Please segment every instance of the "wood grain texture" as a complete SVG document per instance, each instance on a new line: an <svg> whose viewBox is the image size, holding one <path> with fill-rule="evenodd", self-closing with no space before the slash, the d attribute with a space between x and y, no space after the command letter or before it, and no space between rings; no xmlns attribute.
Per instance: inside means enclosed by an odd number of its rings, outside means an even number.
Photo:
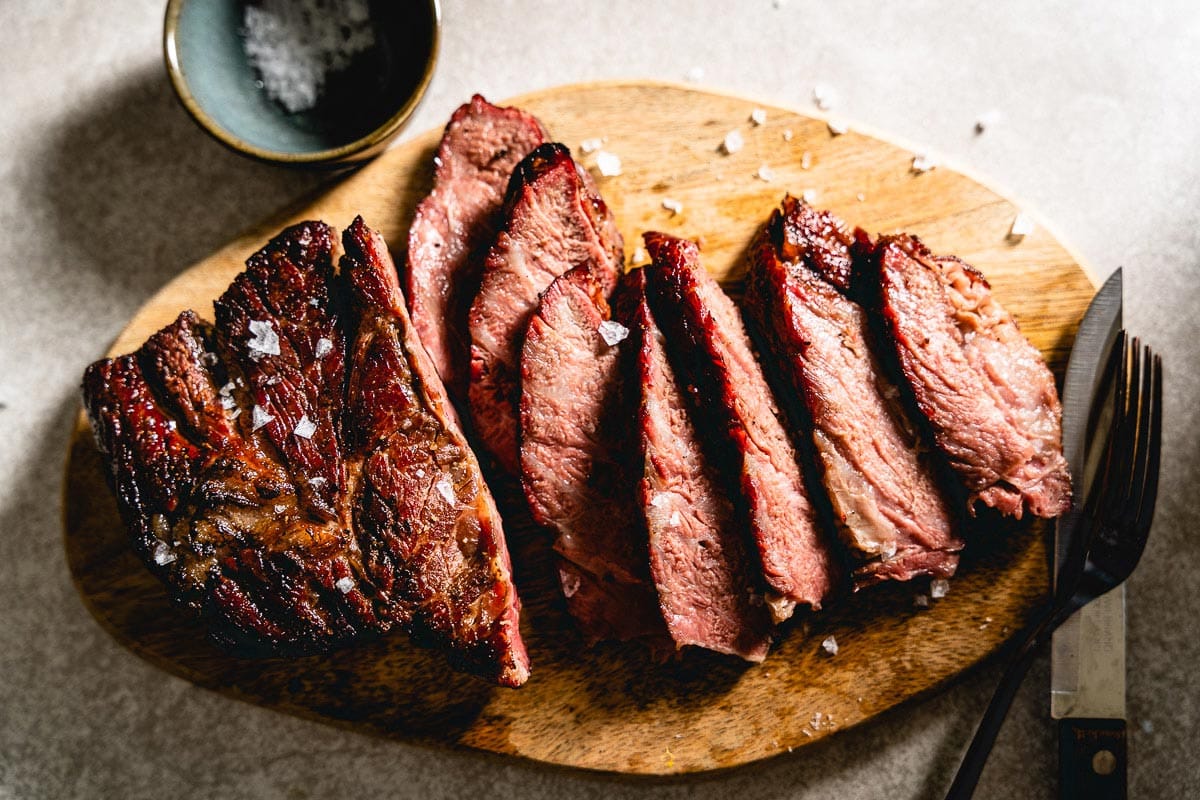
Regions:
<svg viewBox="0 0 1200 800"><path fill-rule="evenodd" d="M533 661L533 678L519 691L499 689L449 671L440 656L410 645L402 634L327 655L290 660L237 660L206 642L202 627L171 606L162 587L132 554L82 414L71 442L65 481L65 543L70 569L89 610L113 636L144 659L200 685L282 711L413 742L474 749L588 769L641 774L673 774L736 766L798 748L936 688L996 651L1049 592L1047 526L975 531L949 595L921 611L912 603L921 586L882 586L830 605L829 610L792 625L765 664L755 667L696 651L669 665L652 665L636 646L608 644L586 651L560 605L543 534L530 526L509 488L499 487L524 604L523 629ZM875 232L911 231L938 252L958 254L981 269L1059 376L1094 285L1076 258L1041 226L1017 245L1005 240L1017 206L989 188L944 166L921 175L911 172L912 151L857 132L833 137L822 120L742 99L675 85L615 82L549 89L511 100L533 112L591 168L596 157L578 153L580 141L598 136L623 162L623 175L597 180L618 219L632 257L645 229L702 238L704 264L736 293L747 244L784 192L816 191L815 203ZM187 306L210 318L212 302L242 267L242 260L287 223L315 216L341 228L359 213L385 235L399 261L415 203L428 191L437 130L417 137L319 195L254 228L183 273L147 302L113 344L111 354L128 352ZM717 148L728 130L740 129L747 143L736 155L722 155ZM833 634L841 649L834 658L823 654L819 642ZM767 124L754 127L747 117L756 105L767 109ZM679 215L662 208L666 197L684 204ZM754 176L763 163L775 174L770 183Z"/></svg>

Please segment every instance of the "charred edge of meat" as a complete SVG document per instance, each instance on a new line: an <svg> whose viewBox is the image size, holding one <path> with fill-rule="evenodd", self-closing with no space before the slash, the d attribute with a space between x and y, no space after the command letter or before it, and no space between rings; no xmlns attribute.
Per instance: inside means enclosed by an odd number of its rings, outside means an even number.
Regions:
<svg viewBox="0 0 1200 800"><path fill-rule="evenodd" d="M854 242L853 233L843 221L828 211L818 210L790 194L785 196L781 207L773 211L766 228L775 252L784 263L802 263L848 297L852 292L853 260L850 249Z"/></svg>

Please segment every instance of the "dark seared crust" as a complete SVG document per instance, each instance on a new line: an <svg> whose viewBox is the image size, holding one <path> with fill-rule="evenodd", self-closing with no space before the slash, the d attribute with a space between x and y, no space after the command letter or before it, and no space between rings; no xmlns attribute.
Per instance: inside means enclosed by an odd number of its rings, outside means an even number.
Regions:
<svg viewBox="0 0 1200 800"><path fill-rule="evenodd" d="M355 529L367 564L385 578L394 603L405 609L410 633L445 648L455 664L509 686L520 686L529 675L528 659L519 631L519 602L511 577L511 566L498 512L472 451L452 418L445 392L407 317L392 261L382 238L357 218L343 236L345 252L340 266L349 283L359 327L352 353L347 425L356 431L356 457L364 460L354 500Z"/></svg>
<svg viewBox="0 0 1200 800"><path fill-rule="evenodd" d="M813 451L843 541L855 566L852 573L856 589L884 580L908 580L921 574L947 578L955 572L963 542L954 534L949 506L937 484L935 469L921 454L914 428L898 399L898 390L880 367L865 310L849 299L852 235L840 220L788 195L751 247L745 308L771 351L782 397L796 400L788 406L799 426L812 431Z"/></svg>
<svg viewBox="0 0 1200 800"><path fill-rule="evenodd" d="M618 317L630 330L629 342L639 396L636 410L637 462L642 474L636 491L648 536L650 570L667 627L676 647L696 646L758 662L765 658L771 641L771 617L737 515L711 461L712 452L694 426L687 401L666 356L664 337L653 317L646 296L646 269L637 269L625 275L619 295Z"/></svg>
<svg viewBox="0 0 1200 800"><path fill-rule="evenodd" d="M628 431L633 399L622 384L621 363L625 343L608 344L598 330L610 317L610 308L588 265L566 271L544 292L528 326L521 357L521 482L534 519L557 533L555 549L562 559L560 577L567 607L589 641L647 639L668 640L649 573L645 526L633 495L635 482L626 452L632 441Z"/></svg>
<svg viewBox="0 0 1200 800"><path fill-rule="evenodd" d="M397 624L424 631L423 609L396 580L408 543L384 535L366 536L354 529L356 488L370 484L361 478L368 453L347 449L362 439L346 421L346 291L332 266L332 230L318 222L292 226L255 255L218 303L215 330L188 310L133 354L97 362L85 371L83 398L135 549L179 602L205 617L216 641L244 655L319 651L357 638L384 633ZM470 669L511 685L523 678L508 650L493 648L491 662L473 637L450 655ZM268 324L278 337L278 351L249 346L251 321ZM426 397L419 384L428 370L413 370L412 398ZM389 314L400 301L391 275L392 303L384 307ZM468 453L460 470L467 472L479 473ZM305 416L312 425L296 427ZM444 398L429 405L445 408ZM356 316L366 317L361 301Z"/></svg>
<svg viewBox="0 0 1200 800"><path fill-rule="evenodd" d="M539 297L556 277L577 266L588 266L606 295L615 287L623 262L621 237L607 207L600 198L589 175L572 160L567 147L550 142L535 149L513 172L505 205L505 221L486 257L480 287L468 316L471 345L471 371L468 397L473 425L480 441L506 471L515 474L519 471L518 431L521 342Z"/></svg>
<svg viewBox="0 0 1200 800"><path fill-rule="evenodd" d="M933 256L915 236L883 236L873 245L860 233L858 247L863 290L879 310L887 341L910 397L931 431L933 440L968 492L968 507L973 514L978 502L1019 519L1025 511L1048 519L1064 512L1071 504L1070 476L1061 446L1061 410L1054 379L1038 351L1022 336L1014 319L995 300L982 274L957 258Z"/></svg>
<svg viewBox="0 0 1200 800"><path fill-rule="evenodd" d="M477 94L452 114L436 154L433 187L429 195L418 205L409 232L403 286L413 326L455 403L464 402L469 370L469 340L466 315L479 284L483 259L502 221L501 209L512 170L526 155L549 138L538 119L520 109L496 107Z"/></svg>
<svg viewBox="0 0 1200 800"><path fill-rule="evenodd" d="M839 566L809 496L794 445L750 345L736 307L700 265L696 244L661 233L647 233L644 240L653 261L646 277L651 308L666 333L681 375L686 377L689 395L710 426L721 432L724 456L720 466L736 490L750 533L760 558L769 593L767 599L777 620L789 618L798 603L817 609L838 583Z"/></svg>

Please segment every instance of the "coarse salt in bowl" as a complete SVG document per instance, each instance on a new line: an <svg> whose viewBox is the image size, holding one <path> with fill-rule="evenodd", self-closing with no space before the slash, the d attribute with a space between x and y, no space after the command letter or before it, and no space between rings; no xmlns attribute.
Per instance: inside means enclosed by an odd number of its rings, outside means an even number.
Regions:
<svg viewBox="0 0 1200 800"><path fill-rule="evenodd" d="M429 83L438 52L441 13L438 1L397 2L378 0L169 0L164 31L164 56L172 84L186 110L204 130L235 151L263 161L300 166L343 166L363 162L380 153L410 118Z"/></svg>

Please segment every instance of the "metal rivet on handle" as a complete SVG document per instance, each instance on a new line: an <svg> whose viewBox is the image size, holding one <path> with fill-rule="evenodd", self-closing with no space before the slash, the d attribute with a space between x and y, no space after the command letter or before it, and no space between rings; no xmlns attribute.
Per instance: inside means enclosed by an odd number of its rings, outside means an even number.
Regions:
<svg viewBox="0 0 1200 800"><path fill-rule="evenodd" d="M1110 751L1105 749L1095 753L1092 760L1092 768L1095 773L1102 776L1106 776L1112 774L1116 768L1116 756Z"/></svg>

